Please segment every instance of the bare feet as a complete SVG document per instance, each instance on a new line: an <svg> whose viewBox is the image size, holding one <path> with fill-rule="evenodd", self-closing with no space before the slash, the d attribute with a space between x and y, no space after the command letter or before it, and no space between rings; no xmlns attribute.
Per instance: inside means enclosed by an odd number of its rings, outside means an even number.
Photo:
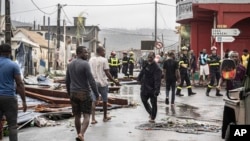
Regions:
<svg viewBox="0 0 250 141"><path fill-rule="evenodd" d="M111 117L107 117L103 119L103 122L107 122L107 121L111 120Z"/></svg>

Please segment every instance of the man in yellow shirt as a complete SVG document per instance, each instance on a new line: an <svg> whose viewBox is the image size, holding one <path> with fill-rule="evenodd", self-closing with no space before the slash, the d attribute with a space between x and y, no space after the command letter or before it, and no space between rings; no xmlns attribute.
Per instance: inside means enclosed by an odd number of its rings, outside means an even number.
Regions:
<svg viewBox="0 0 250 141"><path fill-rule="evenodd" d="M247 66L249 59L250 56L248 50L246 49L243 50L243 55L241 57L241 62L244 67L247 68Z"/></svg>

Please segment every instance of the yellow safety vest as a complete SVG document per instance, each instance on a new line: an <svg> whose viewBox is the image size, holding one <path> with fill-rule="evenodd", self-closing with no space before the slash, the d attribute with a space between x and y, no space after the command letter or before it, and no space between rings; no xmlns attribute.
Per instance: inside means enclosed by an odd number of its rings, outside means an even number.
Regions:
<svg viewBox="0 0 250 141"><path fill-rule="evenodd" d="M247 66L249 58L249 53L247 56L243 55L242 54L241 60L242 58L242 64L246 69L247 67Z"/></svg>
<svg viewBox="0 0 250 141"><path fill-rule="evenodd" d="M115 67L119 66L119 62L118 58L110 58L110 62L109 65L113 67Z"/></svg>

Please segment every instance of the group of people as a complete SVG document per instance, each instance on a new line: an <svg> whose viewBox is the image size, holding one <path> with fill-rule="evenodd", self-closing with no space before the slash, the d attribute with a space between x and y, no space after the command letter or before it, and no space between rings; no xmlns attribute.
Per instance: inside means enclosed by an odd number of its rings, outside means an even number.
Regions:
<svg viewBox="0 0 250 141"><path fill-rule="evenodd" d="M122 60L119 60L116 56L116 52L112 51L110 55L110 59L109 57L108 61L110 68L110 72L112 76L114 79L118 79L118 71L119 73L121 69L123 74L124 74L125 78L133 78L133 70L135 65L135 61L134 52L130 51L128 57L128 53L125 51L123 52L123 56Z"/></svg>
<svg viewBox="0 0 250 141"><path fill-rule="evenodd" d="M170 90L172 91L171 96L171 106L175 105L175 96L182 96L181 91L185 80L186 83L186 87L188 90L188 96L191 96L197 93L192 91L192 88L190 80L190 75L196 71L196 58L194 55L193 50L190 51L190 57L188 57L188 49L185 45L181 49L181 54L179 59L177 60L174 52L168 52L167 57L162 63L163 67L162 69L155 58L155 52L149 52L147 60L143 65L138 77L138 80L141 84L141 99L144 106L146 110L150 116L149 122L154 122L156 116L157 110L157 97L160 92L161 83L161 79L164 78L166 85L166 97L165 102L168 106L169 102L169 98ZM230 51L227 55L229 59L233 60L236 66L236 71L235 78L231 80L226 79L221 76L221 63L223 60L217 54L217 47L213 46L211 48L212 54L207 56L205 48L200 55L198 61L200 67L200 74L202 78L205 72L205 78L210 78L210 82L208 84L205 93L208 97L212 88L216 88L216 96L224 96L220 93L222 82L226 82L226 88L227 92L232 89L242 86L242 82L244 78L246 70L247 65L249 60L249 52L245 49L243 54L241 58L239 57L239 53L235 51ZM177 87L176 91L176 84L180 84ZM217 83L215 86L215 79ZM150 98L150 104L148 103Z"/></svg>
<svg viewBox="0 0 250 141"><path fill-rule="evenodd" d="M86 47L82 46L78 46L76 50L76 58L69 63L67 67L66 78L66 84L67 92L70 98L72 106L72 111L75 118L75 126L77 133L76 139L79 141L84 141L84 135L88 127L90 120L92 125L98 123L95 117L95 107L100 101L100 96L102 100L103 110L103 123L111 120L107 113L108 91L108 79L117 85L121 85L117 79L117 72L111 70L120 62L115 57L114 51L109 59L105 59L105 48L98 46L96 50L96 55L91 57L88 61L89 55ZM164 79L166 83L166 96L165 103L168 105L171 101L171 105L175 105L175 96L182 96L181 91L185 80L189 96L196 94L192 89L190 78L190 71L195 71L196 58L191 50L191 57L188 56L188 48L184 45L181 49L182 53L178 60L177 60L174 52L169 52L166 59L162 61L162 66L157 62L155 52L149 52L147 59L143 64L137 79L141 86L140 97L145 108L149 115L149 122L154 122L157 114L157 97L160 93L161 84L161 80ZM11 46L7 44L1 44L0 49L0 119L5 116L8 123L10 141L17 141L17 102L16 93L20 95L22 102L23 111L25 112L27 108L25 96L25 91L23 82L21 78L20 70L19 66L10 59L11 53ZM201 74L208 70L210 71L206 76L207 78L210 73L210 82L207 86L206 93L207 97L214 86L215 80L217 80L216 89L216 96L222 96L220 92L222 84L225 80L221 75L220 64L221 66L221 60L216 51L217 49L214 45L211 49L212 53L211 55L207 55L205 50L200 54L199 59L200 72ZM249 60L249 55L248 50L245 49L241 58L239 57L239 53L231 50L227 55L228 58L233 60L236 65L235 78L232 80L227 80L226 81L227 91L242 86L242 80L244 79L246 70ZM129 66L134 64L135 60L131 52L129 58L126 52L124 52L123 62L122 60L123 67L122 71L128 78L133 72ZM129 75L126 73L129 67ZM171 90L171 100L169 100L170 94ZM81 116L83 116L83 121L81 121Z"/></svg>

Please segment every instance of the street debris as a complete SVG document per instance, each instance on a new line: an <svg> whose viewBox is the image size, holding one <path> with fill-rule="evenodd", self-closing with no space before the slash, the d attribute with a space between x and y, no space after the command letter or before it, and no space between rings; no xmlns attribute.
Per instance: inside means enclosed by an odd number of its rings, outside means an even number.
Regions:
<svg viewBox="0 0 250 141"><path fill-rule="evenodd" d="M143 130L158 130L173 131L181 133L194 134L201 134L204 132L211 132L216 133L220 131L221 127L216 125L212 125L208 123L202 123L191 121L186 120L184 123L184 121L176 120L174 121L170 119L169 118L167 122L155 123L148 123L142 124L136 127L136 129Z"/></svg>

